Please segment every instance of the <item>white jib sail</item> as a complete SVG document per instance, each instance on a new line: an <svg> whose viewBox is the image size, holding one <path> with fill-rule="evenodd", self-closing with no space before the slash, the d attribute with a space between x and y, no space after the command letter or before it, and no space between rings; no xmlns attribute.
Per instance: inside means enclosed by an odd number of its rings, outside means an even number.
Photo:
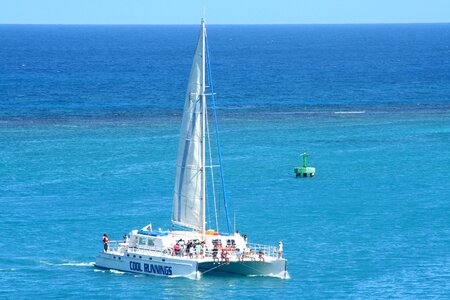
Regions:
<svg viewBox="0 0 450 300"><path fill-rule="evenodd" d="M204 76L205 69L204 62L205 44L204 46L205 31L203 23L202 28L198 41L189 79L183 114L176 168L176 174L174 190L173 211L172 221L175 224L195 229L204 229L204 205L205 189L204 184L205 176L203 175L204 169L204 148L203 144L204 132L204 102Z"/></svg>

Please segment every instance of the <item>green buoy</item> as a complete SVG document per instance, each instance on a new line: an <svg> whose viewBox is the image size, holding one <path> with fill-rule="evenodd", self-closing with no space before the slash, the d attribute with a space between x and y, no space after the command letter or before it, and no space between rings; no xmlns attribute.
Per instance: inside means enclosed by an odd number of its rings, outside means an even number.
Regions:
<svg viewBox="0 0 450 300"><path fill-rule="evenodd" d="M308 164L309 156L305 151L301 156L303 164L303 166L294 168L294 170L296 177L308 177L308 174L310 177L314 177L315 173L315 168L313 167L308 167Z"/></svg>

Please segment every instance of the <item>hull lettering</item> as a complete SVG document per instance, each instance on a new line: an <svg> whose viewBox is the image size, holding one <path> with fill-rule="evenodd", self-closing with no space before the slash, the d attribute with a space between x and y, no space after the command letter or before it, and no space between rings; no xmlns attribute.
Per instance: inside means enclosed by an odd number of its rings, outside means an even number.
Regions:
<svg viewBox="0 0 450 300"><path fill-rule="evenodd" d="M170 266L164 266L160 265L143 263L143 269L140 262L136 262L130 261L129 266L131 271L135 271L147 273L152 274L167 275L165 276L172 275L172 267Z"/></svg>

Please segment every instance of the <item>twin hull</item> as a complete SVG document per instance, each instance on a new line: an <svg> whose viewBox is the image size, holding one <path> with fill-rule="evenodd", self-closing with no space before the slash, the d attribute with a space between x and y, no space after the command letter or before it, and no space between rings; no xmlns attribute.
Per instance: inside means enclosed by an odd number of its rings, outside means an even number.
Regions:
<svg viewBox="0 0 450 300"><path fill-rule="evenodd" d="M259 276L275 276L284 278L287 274L286 268L287 266L287 261L283 259L268 262L250 261L241 262L237 261L232 261L228 264L209 261L200 261L189 259L181 259L177 258L152 256L137 254L131 254L119 255L101 252L97 257L95 266L100 268L152 275L161 276L183 276L185 277L198 276L197 270L204 274L212 274L216 275L221 274Z"/></svg>

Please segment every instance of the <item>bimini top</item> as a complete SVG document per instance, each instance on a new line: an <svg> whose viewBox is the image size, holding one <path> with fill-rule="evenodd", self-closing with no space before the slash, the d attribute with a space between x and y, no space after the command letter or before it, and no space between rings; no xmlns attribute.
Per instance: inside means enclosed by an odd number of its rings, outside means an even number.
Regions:
<svg viewBox="0 0 450 300"><path fill-rule="evenodd" d="M139 234L151 236L167 236L168 234L168 232L166 231L158 231L160 230L152 231L147 231L139 230L138 233Z"/></svg>

